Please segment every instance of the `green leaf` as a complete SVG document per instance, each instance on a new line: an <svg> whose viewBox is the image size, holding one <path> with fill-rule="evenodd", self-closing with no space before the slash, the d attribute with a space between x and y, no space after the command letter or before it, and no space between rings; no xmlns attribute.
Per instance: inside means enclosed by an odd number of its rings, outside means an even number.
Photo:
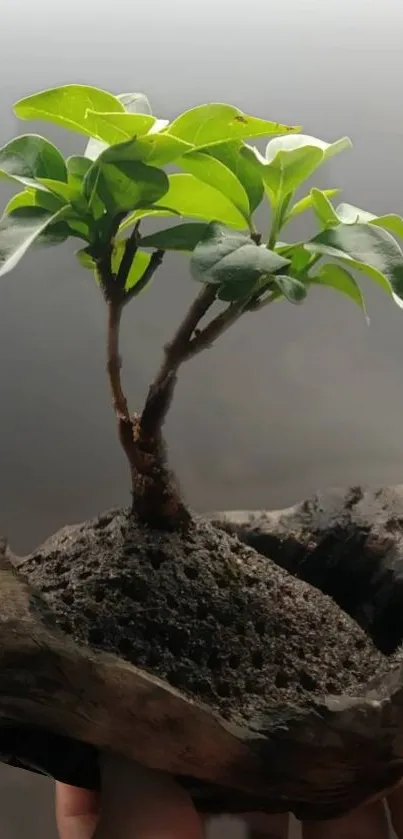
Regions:
<svg viewBox="0 0 403 839"><path fill-rule="evenodd" d="M65 240L69 235L76 236L83 238L88 241L92 241L92 233L96 231L91 229L87 218L77 214L76 210L55 194L37 189L28 189L12 197L5 210L5 214L9 214L20 208L33 207L38 207L47 210L53 214L64 208L63 218L63 222L58 221L55 226L50 224L45 235L41 235L41 242L55 241L59 242Z"/></svg>
<svg viewBox="0 0 403 839"><path fill-rule="evenodd" d="M245 279L227 282L222 285L217 295L219 300L226 302L234 303L243 301L247 302L252 297L254 298L267 289L272 285L271 279L264 275L260 275L257 279L252 277Z"/></svg>
<svg viewBox="0 0 403 839"><path fill-rule="evenodd" d="M81 217L71 208L70 212L66 215L64 219L69 231L69 235L83 239L91 243L96 239L96 231L93 225L89 223L89 221Z"/></svg>
<svg viewBox="0 0 403 839"><path fill-rule="evenodd" d="M141 238L141 243L142 247L149 248L190 252L194 249L207 230L209 224L196 222L182 224L169 228Z"/></svg>
<svg viewBox="0 0 403 839"><path fill-rule="evenodd" d="M190 264L192 276L200 282L218 284L240 282L244 283L249 282L254 283L262 276L268 277L285 266L289 264L289 260L263 246L258 246L245 234L229 230L216 223L212 223L208 227L203 239L196 246L191 257Z"/></svg>
<svg viewBox="0 0 403 839"><path fill-rule="evenodd" d="M142 279L143 275L149 264L152 255L138 249L132 264L125 284L125 290L128 291L132 289ZM125 248L126 244L124 240L119 240L115 245L112 257L112 269L115 274L118 272Z"/></svg>
<svg viewBox="0 0 403 839"><path fill-rule="evenodd" d="M89 159L83 156L74 155L68 158L66 162L68 173L68 186L70 190L70 202L74 205L75 209L90 221L90 216L96 222L105 214L105 208L101 200L95 195L90 209L84 194L84 180L89 170L93 164Z"/></svg>
<svg viewBox="0 0 403 839"><path fill-rule="evenodd" d="M239 211L248 223L250 216L250 212L249 199L247 193L235 174L224 163L212 156L200 151L196 151L187 154L178 161L178 165L187 172L195 176L198 180L211 186L226 196Z"/></svg>
<svg viewBox="0 0 403 839"><path fill-rule="evenodd" d="M41 178L51 178L61 182L67 181L67 171L65 162L61 154L53 144L38 135L23 135L12 140L0 149L0 174L27 186L37 186L36 181Z"/></svg>
<svg viewBox="0 0 403 839"><path fill-rule="evenodd" d="M70 195L74 200L76 205L81 206L83 211L86 207L86 203L83 194L84 179L92 164L90 160L82 156L75 155L68 158L66 162L68 175L68 186L71 191ZM97 217L103 214L103 205L100 204L97 208Z"/></svg>
<svg viewBox="0 0 403 839"><path fill-rule="evenodd" d="M290 208L287 212L284 219L284 225L293 219L293 218L307 210L312 209L313 204L312 201L312 194L311 192L299 200L292 206ZM326 189L321 192L329 199L338 194L339 194L340 190L338 189Z"/></svg>
<svg viewBox="0 0 403 839"><path fill-rule="evenodd" d="M67 182L70 183L72 182L81 184L92 165L91 160L79 154L73 154L72 156L67 158L66 162L67 170Z"/></svg>
<svg viewBox="0 0 403 839"><path fill-rule="evenodd" d="M364 298L360 288L357 282L350 272L336 264L328 263L321 266L318 272L315 276L309 278L309 284L319 285L331 288L347 296L357 304L363 312L366 318L367 322L369 322L366 310Z"/></svg>
<svg viewBox="0 0 403 839"><path fill-rule="evenodd" d="M61 217L63 210L57 212L53 214L42 208L30 206L16 209L10 214L4 216L0 222L0 276L4 275L13 270L33 243L45 232L47 228Z"/></svg>
<svg viewBox="0 0 403 839"><path fill-rule="evenodd" d="M183 216L198 218L209 222L214 219L236 229L247 229L247 224L243 216L226 196L208 184L201 182L194 175L181 173L169 175L169 188L167 192L159 203Z"/></svg>
<svg viewBox="0 0 403 839"><path fill-rule="evenodd" d="M316 215L321 225L325 228L339 225L340 220L330 201L324 192L316 188L311 189L312 205Z"/></svg>
<svg viewBox="0 0 403 839"><path fill-rule="evenodd" d="M139 160L158 166L163 166L175 161L191 148L191 146L178 138L165 134L156 133L156 134L151 133L139 138L136 142L135 154Z"/></svg>
<svg viewBox="0 0 403 839"><path fill-rule="evenodd" d="M249 203L249 214L252 215L262 201L264 193L263 182L261 173L256 165L256 159L252 150L242 143L236 140L207 147L204 147L203 152L218 160L231 170L243 187L248 197Z"/></svg>
<svg viewBox="0 0 403 839"><path fill-rule="evenodd" d="M267 144L265 159L261 156L257 149L254 149L256 159L262 168L262 174L268 195L272 203L276 205L288 195L296 190L323 162L345 149L351 146L350 139L344 138L331 144L307 135L296 134L283 137L277 137Z"/></svg>
<svg viewBox="0 0 403 839"><path fill-rule="evenodd" d="M16 103L14 110L16 116L22 119L35 120L39 119L48 121L85 135L98 137L93 132L94 126L86 115L89 110L100 112L124 112L124 106L118 98L107 92L90 86L75 84L49 89L27 97Z"/></svg>
<svg viewBox="0 0 403 839"><path fill-rule="evenodd" d="M122 112L105 113L92 110L87 110L85 120L85 125L90 126L91 134L96 138L108 144L112 144L121 143L140 135L147 133L156 121L155 117L145 114Z"/></svg>
<svg viewBox="0 0 403 839"><path fill-rule="evenodd" d="M310 252L338 259L348 263L352 267L365 273L378 283L388 294L393 294L399 298L403 298L403 252L397 243L389 232L371 224L342 224L322 232L305 245Z"/></svg>
<svg viewBox="0 0 403 839"><path fill-rule="evenodd" d="M74 196L78 194L79 190L76 189L69 184L61 181L57 181L47 178L38 178L38 184L45 187L50 192L57 196L66 204L70 202Z"/></svg>
<svg viewBox="0 0 403 839"><path fill-rule="evenodd" d="M119 144L107 148L102 154L102 160L108 162L114 162L118 160L140 161L159 166L167 164L180 157L192 147L187 143L175 137L165 134L160 134L156 133L134 138Z"/></svg>
<svg viewBox="0 0 403 839"><path fill-rule="evenodd" d="M95 271L96 266L93 258L88 252L87 248L83 248L75 252L75 254L81 266L86 269Z"/></svg>
<svg viewBox="0 0 403 839"><path fill-rule="evenodd" d="M301 303L307 296L307 286L299 280L286 275L281 275L275 274L273 277L273 281L278 287L284 297L291 302L295 304Z"/></svg>
<svg viewBox="0 0 403 839"><path fill-rule="evenodd" d="M129 291L135 287L142 278L149 264L152 255L141 251L138 251L132 264L125 285L125 291Z"/></svg>
<svg viewBox="0 0 403 839"><path fill-rule="evenodd" d="M267 194L272 204L276 206L290 194L300 187L303 182L308 179L322 162L323 156L319 148L312 147L305 147L287 151L279 151L273 162L263 167L262 175Z"/></svg>
<svg viewBox="0 0 403 839"><path fill-rule="evenodd" d="M35 195L35 190L31 189L27 189L16 194L10 199L4 211L4 215L7 215L11 213L15 210L25 207L36 206Z"/></svg>
<svg viewBox="0 0 403 839"><path fill-rule="evenodd" d="M369 223L382 228L399 237L403 237L403 218L396 214L386 214L381 216L377 216L369 212L362 210L351 205L342 203L336 208L336 212L341 222L349 224L354 223Z"/></svg>
<svg viewBox="0 0 403 839"><path fill-rule="evenodd" d="M282 254L291 260L291 264L290 271L292 275L297 277L301 276L305 276L310 262L312 258L312 254L307 251L303 244L288 252Z"/></svg>
<svg viewBox="0 0 403 839"><path fill-rule="evenodd" d="M365 211L346 203L342 203L335 209L340 222L347 224L368 223L377 217L373 214Z"/></svg>
<svg viewBox="0 0 403 839"><path fill-rule="evenodd" d="M292 152L304 148L316 148L321 151L323 160L327 160L352 146L350 139L348 137L344 137L330 144L317 138L308 135L300 134L294 134L284 137L276 137L267 144L265 156L266 161L270 164L274 162L279 152Z"/></svg>
<svg viewBox="0 0 403 839"><path fill-rule="evenodd" d="M71 205L74 215L71 226L72 230L80 235L84 234L87 239L89 235L89 228L88 223L92 221L92 227L94 227L93 222L100 218L104 213L105 209L101 201L95 195L94 200L93 207L89 208L85 197L83 194L83 179L73 178L69 177L68 183L59 182L48 179L39 179L40 184L44 186L52 195L56 196L66 205ZM91 217L91 208L92 210L92 220Z"/></svg>
<svg viewBox="0 0 403 839"><path fill-rule="evenodd" d="M152 115L152 112L150 104L146 96L140 93L124 93L117 96L118 101L122 104L125 111L129 113L138 113ZM96 160L99 156L108 146L108 144L100 140L92 138L88 142L84 156L92 160Z"/></svg>
<svg viewBox="0 0 403 839"><path fill-rule="evenodd" d="M172 122L166 130L171 134L193 144L199 148L231 139L243 139L276 134L283 134L298 130L297 127L292 127L246 115L237 108L226 104L215 103L198 106L185 112Z"/></svg>
<svg viewBox="0 0 403 839"><path fill-rule="evenodd" d="M119 228L119 232L124 231L143 218L152 217L160 218L165 217L177 217L181 215L173 210L161 206L160 208L153 207L136 210L128 215L123 221Z"/></svg>
<svg viewBox="0 0 403 839"><path fill-rule="evenodd" d="M307 280L307 271L310 263L314 257L306 248L304 242L299 242L291 244L276 243L275 251L290 260L290 265L289 274L295 278Z"/></svg>
<svg viewBox="0 0 403 839"><path fill-rule="evenodd" d="M39 189L27 189L13 196L8 203L5 209L5 214L10 214L16 209L24 207L41 207L51 212L56 212L62 208L63 202L55 196Z"/></svg>
<svg viewBox="0 0 403 839"><path fill-rule="evenodd" d="M76 179L82 182L89 169L90 169L92 164L90 160L83 156L78 155L74 155L67 158L66 162L68 177L68 183L72 179Z"/></svg>
<svg viewBox="0 0 403 839"><path fill-rule="evenodd" d="M127 212L143 205L150 205L162 198L168 190L169 184L168 178L164 171L137 161L117 160L113 163L106 162L102 154L88 172L84 181L84 194L91 206L97 196L102 201L108 211L114 215L123 212Z"/></svg>
<svg viewBox="0 0 403 839"><path fill-rule="evenodd" d="M396 214L385 214L385 215L376 217L369 222L373 225L380 227L388 231L392 234L396 235L403 238L403 218Z"/></svg>

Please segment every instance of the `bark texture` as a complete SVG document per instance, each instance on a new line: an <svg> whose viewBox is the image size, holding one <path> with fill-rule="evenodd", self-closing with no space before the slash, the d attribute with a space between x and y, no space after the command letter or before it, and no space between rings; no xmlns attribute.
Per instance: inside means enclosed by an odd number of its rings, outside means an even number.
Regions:
<svg viewBox="0 0 403 839"><path fill-rule="evenodd" d="M0 573L0 750L3 760L47 772L63 781L98 786L97 751L106 748L179 777L204 812L293 811L299 818L324 818L338 815L395 785L403 775L403 670L399 662L399 613L403 488L374 492L355 490L318 496L290 510L274 513L230 513L194 519L185 533L164 533L144 527L123 511L113 511L90 522L63 529L29 557L18 559L3 550Z"/></svg>

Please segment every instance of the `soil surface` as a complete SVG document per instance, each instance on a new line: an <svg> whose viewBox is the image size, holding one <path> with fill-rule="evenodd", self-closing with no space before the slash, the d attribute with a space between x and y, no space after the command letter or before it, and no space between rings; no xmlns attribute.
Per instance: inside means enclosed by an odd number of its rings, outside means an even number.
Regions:
<svg viewBox="0 0 403 839"><path fill-rule="evenodd" d="M110 651L164 679L187 694L212 706L226 717L244 722L261 713L275 712L276 708L311 706L325 694L358 693L358 686L387 667L387 661L355 622L330 599L227 534L200 519L195 519L186 535L145 529L124 511L117 510L84 523L62 529L33 554L22 561L18 568L45 598L59 627L79 641Z"/></svg>
<svg viewBox="0 0 403 839"><path fill-rule="evenodd" d="M389 488L367 488L355 487L318 493L308 500L284 511L241 511L210 517L211 523L220 525L262 554L270 557L279 565L332 597L344 611L351 615L372 639L377 647L388 656L395 652L403 640L403 485Z"/></svg>

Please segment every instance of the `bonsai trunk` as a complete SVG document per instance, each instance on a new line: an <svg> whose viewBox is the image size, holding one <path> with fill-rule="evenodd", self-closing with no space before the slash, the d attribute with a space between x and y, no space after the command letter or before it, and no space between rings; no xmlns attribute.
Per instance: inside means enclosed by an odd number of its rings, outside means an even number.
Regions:
<svg viewBox="0 0 403 839"><path fill-rule="evenodd" d="M190 522L191 516L182 499L175 479L168 467L165 447L162 434L163 425L171 403L179 369L182 364L209 346L242 315L244 308L242 304L232 304L209 322L202 330L198 329L199 324L216 300L216 287L204 286L189 310L171 342L165 348L162 365L149 389L144 409L140 415L131 415L121 382L121 369L122 365L119 348L119 338L121 315L126 299L108 279L104 279L108 310L107 349L107 368L120 441L130 466L132 490L132 511L146 525L163 530L186 529Z"/></svg>
<svg viewBox="0 0 403 839"><path fill-rule="evenodd" d="M122 306L119 302L109 301L108 309L107 368L120 441L130 466L132 493L132 511L147 525L158 528L174 529L185 526L190 521L190 515L182 501L174 477L168 469L165 448L161 431L161 425L169 407L176 378L176 370L173 364L166 370L164 366L150 390L144 411L140 417L136 415L131 416L121 382L121 370L122 364L119 349L119 336Z"/></svg>

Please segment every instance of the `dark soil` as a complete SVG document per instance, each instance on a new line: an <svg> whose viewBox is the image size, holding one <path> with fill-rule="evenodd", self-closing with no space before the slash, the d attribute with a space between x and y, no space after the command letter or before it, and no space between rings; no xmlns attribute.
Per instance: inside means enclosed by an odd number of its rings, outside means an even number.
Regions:
<svg viewBox="0 0 403 839"><path fill-rule="evenodd" d="M317 494L308 500L276 515L269 511L238 512L220 520L216 515L210 520L232 533L258 552L271 558L279 565L332 597L342 609L354 618L384 654L390 655L396 651L403 638L403 486L378 489L355 487L344 490L334 490Z"/></svg>
<svg viewBox="0 0 403 839"><path fill-rule="evenodd" d="M324 694L357 693L361 685L387 667L387 661L356 623L330 599L229 535L196 518L186 535L145 529L124 511L113 511L91 521L63 529L19 565L19 569L40 592L50 607L58 626L78 641L112 652L162 678L175 687L220 711L225 716L244 721L280 709L313 706Z"/></svg>

